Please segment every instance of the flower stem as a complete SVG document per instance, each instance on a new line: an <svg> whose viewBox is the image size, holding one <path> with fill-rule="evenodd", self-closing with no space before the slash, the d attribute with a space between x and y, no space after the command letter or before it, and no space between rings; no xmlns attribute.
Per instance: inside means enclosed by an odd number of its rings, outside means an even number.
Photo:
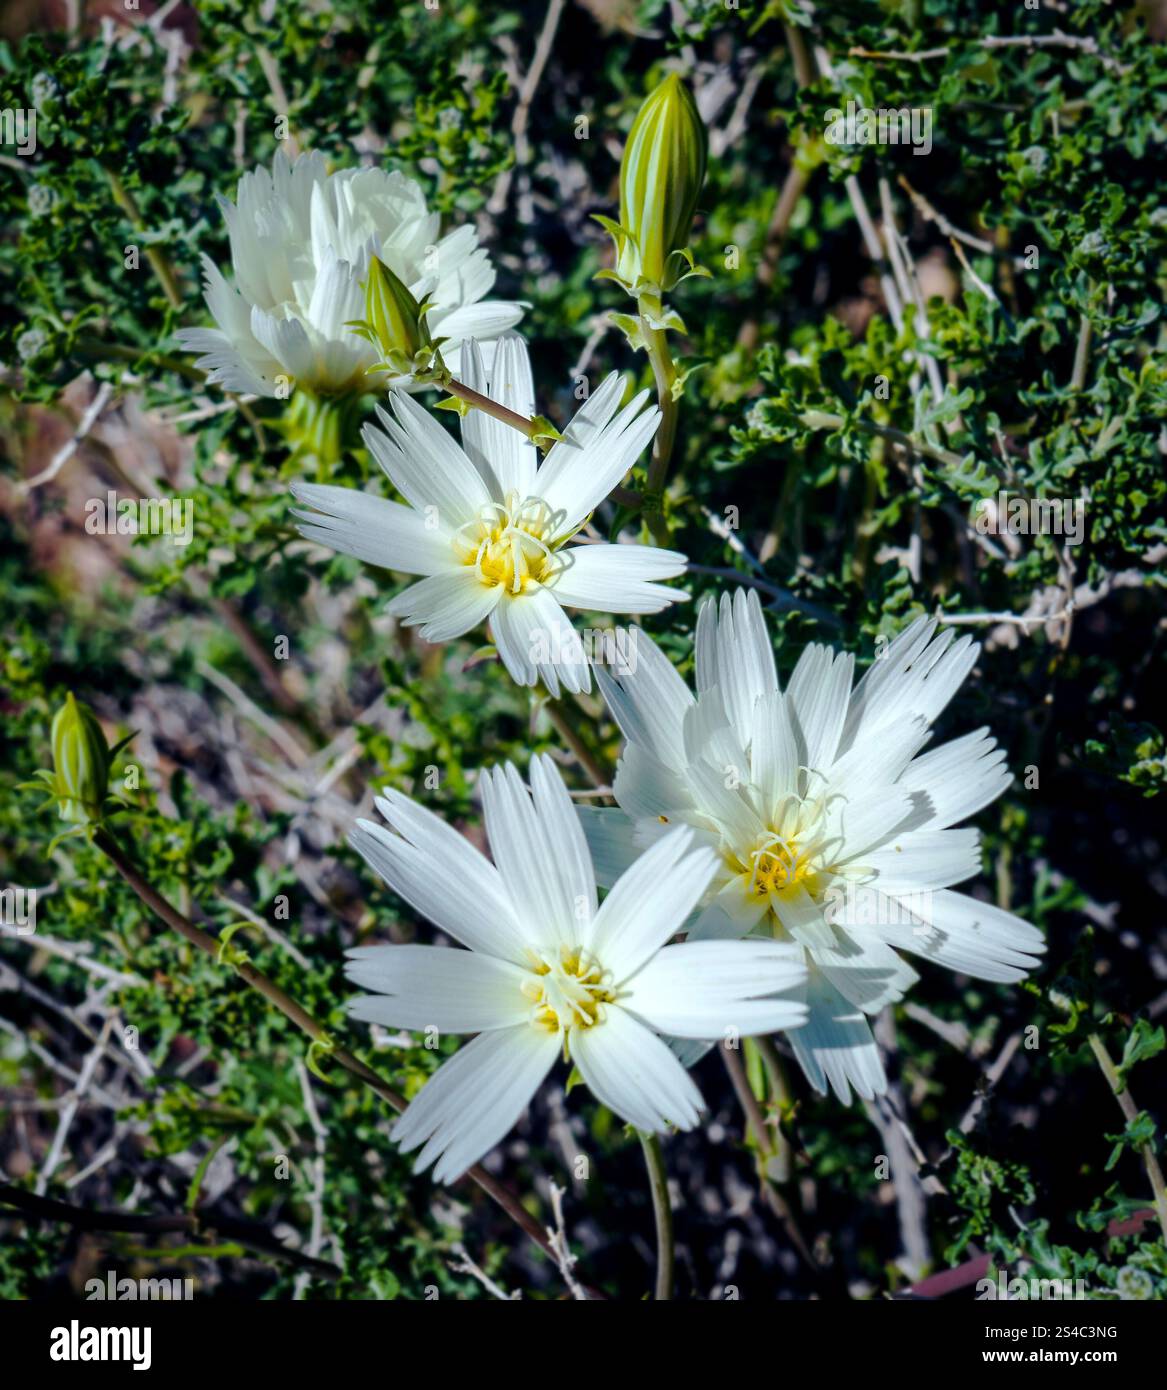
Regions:
<svg viewBox="0 0 1167 1390"><path fill-rule="evenodd" d="M165 294L167 300L172 308L180 308L184 301L173 269L164 253L157 246L147 244L144 249L146 257ZM141 232L145 231L144 219L133 196L116 173L106 167L105 171L115 203L126 216L136 231Z"/></svg>
<svg viewBox="0 0 1167 1390"><path fill-rule="evenodd" d="M505 407L482 394L452 378L441 383L444 389L473 408L478 409L524 434L529 439L533 437L534 421Z"/></svg>
<svg viewBox="0 0 1167 1390"><path fill-rule="evenodd" d="M821 1278L823 1271L802 1234L792 1205L780 1188L779 1179L785 1159L771 1138L771 1133L760 1105L752 1090L738 1050L725 1043L718 1049L747 1122L747 1137L753 1142L761 1193L770 1208L782 1223L794 1247L809 1269Z"/></svg>
<svg viewBox="0 0 1167 1390"><path fill-rule="evenodd" d="M334 1045L325 1028L295 1000L245 960L234 967L239 976L314 1041L326 1045L329 1059L365 1084L400 1114L408 1103L375 1072L346 1049ZM153 888L106 829L100 829L93 837L94 845L104 853L141 901L160 919L198 949L214 959L219 959L220 943L178 911ZM514 1220L531 1240L554 1261L555 1252L543 1227L524 1208L518 1196L484 1170L480 1165L473 1165L466 1174Z"/></svg>
<svg viewBox="0 0 1167 1390"><path fill-rule="evenodd" d="M146 359L151 365L176 373L197 384L203 384L206 379L206 373L182 359L154 351L150 348L139 348L124 344L104 342L97 338L79 336L74 341L74 349L83 355L100 360L108 358L130 362Z"/></svg>
<svg viewBox="0 0 1167 1390"><path fill-rule="evenodd" d="M539 448L546 449L550 443L562 438L544 416L529 418L507 408L452 378L440 380L440 384L452 395L471 407L480 410L521 433ZM620 504L635 509L642 505L643 500L640 494L616 484L609 495Z"/></svg>
<svg viewBox="0 0 1167 1390"><path fill-rule="evenodd" d="M1132 1124L1138 1117L1139 1110L1124 1080L1120 1075L1103 1041L1097 1033L1091 1033L1088 1038L1088 1042L1128 1124ZM1143 1161L1154 1197L1154 1208L1164 1235L1167 1241L1167 1188L1163 1172L1153 1147L1148 1141L1137 1145L1138 1151Z"/></svg>
<svg viewBox="0 0 1167 1390"><path fill-rule="evenodd" d="M960 468L964 462L962 456L952 451L929 444L926 440L898 429L862 419L854 419L851 423L856 427L870 433L890 440L904 448L921 456L933 459L951 468ZM842 415L812 410L799 416L800 423L812 430L835 430L843 428L846 422Z"/></svg>
<svg viewBox="0 0 1167 1390"><path fill-rule="evenodd" d="M640 321L647 352L654 376L662 419L654 440L652 457L649 465L645 495L654 501L654 508L645 514L657 544L668 546L669 534L660 497L664 490L675 442L679 411L672 389L678 375L668 346L666 330L650 328L642 305Z"/></svg>
<svg viewBox="0 0 1167 1390"><path fill-rule="evenodd" d="M659 1136L636 1130L643 1151L653 1203L657 1244L657 1266L654 1296L655 1301L671 1301L673 1293L674 1273L674 1235L666 1172Z"/></svg>
<svg viewBox="0 0 1167 1390"><path fill-rule="evenodd" d="M760 1055L769 1085L769 1091L774 1102L779 1105L787 1105L790 1099L789 1087L781 1059L771 1037L759 1036L752 1040ZM783 1132L780 1123L775 1123L772 1127L774 1158L772 1178L779 1183L789 1182L793 1172L793 1152L791 1142Z"/></svg>

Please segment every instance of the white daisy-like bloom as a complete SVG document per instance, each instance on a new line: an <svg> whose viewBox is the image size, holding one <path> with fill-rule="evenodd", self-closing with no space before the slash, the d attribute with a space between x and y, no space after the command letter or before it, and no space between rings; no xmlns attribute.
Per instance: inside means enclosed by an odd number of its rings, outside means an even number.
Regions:
<svg viewBox="0 0 1167 1390"><path fill-rule="evenodd" d="M583 831L553 762L546 756L532 759L530 793L512 764L481 775L482 801L493 864L444 821L397 792L376 801L390 829L362 819L349 840L392 889L466 950L417 944L358 948L349 952L348 977L370 993L349 1002L352 1016L392 1028L478 1035L441 1066L394 1125L392 1136L406 1152L420 1148L414 1171L434 1164L438 1181L453 1181L499 1142L519 1118L560 1055L574 1065L596 1099L642 1131L693 1128L704 1105L698 1088L660 1035L717 1040L795 1027L805 1018L805 1006L794 997L806 974L796 951L775 941L668 943L705 892L718 860L710 848L692 849L696 835L683 827L663 838L623 874L598 906L596 880Z"/></svg>
<svg viewBox="0 0 1167 1390"><path fill-rule="evenodd" d="M591 395L543 459L523 433L475 409L461 420L462 449L436 419L405 393L394 393L390 411L378 408L381 429L368 425L363 434L368 448L407 505L346 488L298 483L291 492L312 511L298 513L302 535L372 564L425 578L393 598L387 610L433 643L460 637L487 620L501 659L516 683L529 686L541 679L552 695L590 690L590 666L583 646L562 606L616 614L651 614L688 595L658 582L682 574L687 562L682 553L634 544L573 543L595 507L619 484L656 432L661 412L644 408L649 392L643 391L621 409L622 379L613 372ZM527 418L534 414L534 391L527 347L517 334L502 337L489 376L476 342L466 343L462 378L465 384Z"/></svg>
<svg viewBox="0 0 1167 1390"><path fill-rule="evenodd" d="M458 370L461 343L472 335L488 345L522 317L522 305L487 298L496 275L473 227L465 225L441 237L439 215L428 211L423 190L403 174L374 168L340 170L329 175L323 154L305 152L292 161L280 150L270 172L262 166L240 177L236 204L220 198L229 233L235 284L230 284L209 256L203 256L206 303L218 327L182 330L177 337L184 348L203 354L196 364L226 390L275 397L279 378L323 396L385 388L386 374L364 375L381 358L377 348L344 325L365 318L364 282L371 254L377 254L419 300L432 300L427 322L432 336L448 338L442 349L448 367Z"/></svg>
<svg viewBox="0 0 1167 1390"><path fill-rule="evenodd" d="M695 642L696 696L650 640L638 641L636 669L617 675L597 668L602 691L627 740L613 784L619 809L580 808L601 884L619 875L627 861L680 823L718 854L719 868L702 909L688 928L688 941L760 935L798 944L808 967L809 1023L789 1040L811 1084L825 1095L828 1083L845 1104L854 1090L867 1100L886 1089L886 1078L867 1018L899 999L919 977L898 952L911 952L975 978L1011 984L1025 976L1045 947L1039 931L1014 915L950 890L982 869L978 832L956 825L996 799L1011 781L1002 752L984 728L922 754L933 724L973 667L980 648L967 637L954 642L929 619L915 621L891 643L852 690L853 658L821 645L807 646L782 692L758 595L741 590L700 607Z"/></svg>

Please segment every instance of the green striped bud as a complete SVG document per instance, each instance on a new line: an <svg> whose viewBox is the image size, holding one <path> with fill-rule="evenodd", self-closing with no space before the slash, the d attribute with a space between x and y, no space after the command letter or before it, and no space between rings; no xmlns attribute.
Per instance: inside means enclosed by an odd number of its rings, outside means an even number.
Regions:
<svg viewBox="0 0 1167 1390"><path fill-rule="evenodd" d="M678 76L670 75L646 98L634 122L624 149L620 179L620 228L625 237L618 237L617 277L634 291L641 283L666 292L693 269L688 244L692 221L705 174L707 151L706 130L690 92Z"/></svg>
<svg viewBox="0 0 1167 1390"><path fill-rule="evenodd" d="M426 370L432 361L436 345L431 340L426 321L427 304L419 305L407 286L375 255L370 262L366 285L366 335L381 351L385 364L398 374L415 375Z"/></svg>
<svg viewBox="0 0 1167 1390"><path fill-rule="evenodd" d="M108 791L112 755L100 725L88 706L78 702L71 692L54 717L51 734L54 768L53 791L58 799L58 813L62 820L82 824L100 819Z"/></svg>

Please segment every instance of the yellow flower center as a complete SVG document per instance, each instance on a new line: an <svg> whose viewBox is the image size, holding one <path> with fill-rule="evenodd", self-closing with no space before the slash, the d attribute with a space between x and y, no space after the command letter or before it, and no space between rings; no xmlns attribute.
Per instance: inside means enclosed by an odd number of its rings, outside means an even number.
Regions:
<svg viewBox="0 0 1167 1390"><path fill-rule="evenodd" d="M577 948L565 946L539 955L532 952L533 967L522 985L522 992L531 1002L531 1024L548 1032L561 1032L565 1034L572 1028L588 1028L604 1020L604 1006L614 1000L610 977L594 959Z"/></svg>
<svg viewBox="0 0 1167 1390"><path fill-rule="evenodd" d="M797 842L786 842L774 837L774 841L754 850L750 855L752 891L758 895L768 897L771 892L781 892L803 882L812 871L810 859Z"/></svg>
<svg viewBox="0 0 1167 1390"><path fill-rule="evenodd" d="M473 566L480 581L488 587L503 585L509 594L522 594L530 584L547 584L558 572L559 566L554 553L565 537L549 543L547 537L553 533L554 513L543 499L531 497L521 500L513 491L504 503L491 503L484 507L476 518L460 527L453 540L455 550L464 564Z"/></svg>
<svg viewBox="0 0 1167 1390"><path fill-rule="evenodd" d="M790 796L778 810L773 821L751 845L726 848L726 864L747 895L763 899L804 890L814 898L823 890L831 871L833 844L826 827L827 797L805 798Z"/></svg>

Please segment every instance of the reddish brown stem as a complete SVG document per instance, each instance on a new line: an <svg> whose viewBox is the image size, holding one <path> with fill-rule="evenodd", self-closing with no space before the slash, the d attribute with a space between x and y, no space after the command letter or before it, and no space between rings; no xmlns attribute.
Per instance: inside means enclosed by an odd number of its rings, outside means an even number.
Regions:
<svg viewBox="0 0 1167 1390"><path fill-rule="evenodd" d="M220 944L176 909L152 887L106 830L99 830L93 842L108 858L143 903L166 924L202 952L217 960ZM234 967L241 978L313 1040L329 1046L332 1042L325 1028L297 1002L248 962L241 962ZM555 1255L545 1230L525 1209L517 1195L476 1164L465 1173L499 1205L536 1245L554 1261ZM407 1101L375 1072L346 1049L330 1046L327 1056L339 1066L364 1083L400 1114L406 1107Z"/></svg>

